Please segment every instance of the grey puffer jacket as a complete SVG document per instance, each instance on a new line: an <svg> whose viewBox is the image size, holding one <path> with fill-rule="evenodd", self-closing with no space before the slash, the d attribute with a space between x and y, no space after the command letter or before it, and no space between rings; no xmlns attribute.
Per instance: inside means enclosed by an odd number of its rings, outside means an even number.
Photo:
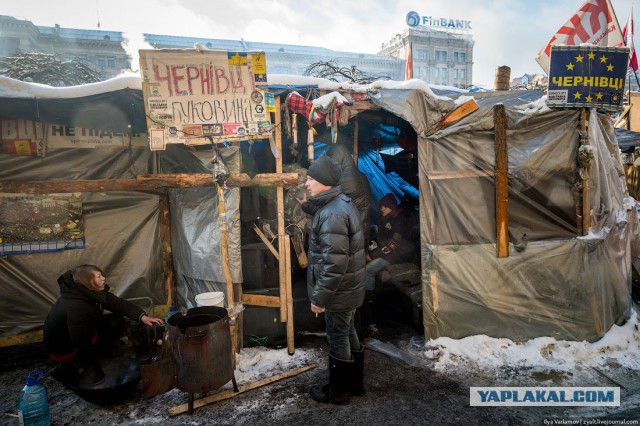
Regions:
<svg viewBox="0 0 640 426"><path fill-rule="evenodd" d="M358 212L350 198L342 193L340 185L309 199L317 209L313 219L309 241L307 280L309 300L315 305L324 308L328 311L341 312L352 310L362 305L365 292L364 284L365 266L364 240Z"/></svg>

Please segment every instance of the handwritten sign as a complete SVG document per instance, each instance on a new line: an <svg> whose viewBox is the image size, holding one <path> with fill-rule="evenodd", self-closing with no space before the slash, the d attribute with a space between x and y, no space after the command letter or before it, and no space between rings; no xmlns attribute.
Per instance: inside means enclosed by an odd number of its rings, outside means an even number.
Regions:
<svg viewBox="0 0 640 426"><path fill-rule="evenodd" d="M183 143L191 145L211 144L231 140L243 140L269 137L272 128L265 101L266 87L266 65L264 52L238 52L195 50L168 50L140 50L140 61L143 83L143 91L149 131L152 141L152 149L162 149L169 143Z"/></svg>
<svg viewBox="0 0 640 426"><path fill-rule="evenodd" d="M551 107L592 107L613 110L618 110L622 108L622 101L629 58L629 48L623 47L601 47L585 45L578 46L553 46L551 52L551 60L547 100L547 105Z"/></svg>

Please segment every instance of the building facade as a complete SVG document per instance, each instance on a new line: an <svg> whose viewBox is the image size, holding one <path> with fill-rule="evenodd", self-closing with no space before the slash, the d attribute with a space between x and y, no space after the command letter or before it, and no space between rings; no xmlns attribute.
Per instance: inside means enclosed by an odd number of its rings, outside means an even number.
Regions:
<svg viewBox="0 0 640 426"><path fill-rule="evenodd" d="M406 29L381 47L380 53L376 54L337 51L319 47L220 39L212 39L153 34L144 34L145 41L155 48L192 48L197 44L209 49L233 51L265 51L267 60L267 73L275 74L304 75L308 65L320 62L332 62L349 70L354 67L368 75L395 80L403 81L409 42L413 44L413 77L429 83L467 88L472 85L473 48L474 42L470 34L463 34L421 26ZM30 21L0 15L0 58L22 52L35 52L50 53L62 60L75 59L103 73L105 80L131 68L131 59L123 47L124 38L122 32L63 28L57 25L53 27L37 26Z"/></svg>
<svg viewBox="0 0 640 426"><path fill-rule="evenodd" d="M383 55L336 51L320 47L268 43L239 40L213 39L151 34L144 34L144 40L156 49L181 48L193 48L198 42L203 48L232 51L264 51L266 55L267 74L305 75L306 68L313 63L322 62L333 62L340 67L349 68L354 67L372 76L385 77L394 80L402 80L404 75L405 59Z"/></svg>
<svg viewBox="0 0 640 426"><path fill-rule="evenodd" d="M473 49L475 42L469 33L440 30L421 25L415 27L408 28L402 33L397 35L388 42L381 45L380 54L399 58L406 60L410 45L412 46L413 78L423 79L426 83L466 88L471 87L473 80Z"/></svg>
<svg viewBox="0 0 640 426"><path fill-rule="evenodd" d="M124 39L121 32L64 28L57 25L53 27L37 26L30 21L19 19L13 17L0 15L0 57L6 57L19 53L34 52L54 54L59 60L77 60L89 67L99 72L107 79L117 75L131 67L131 59L122 46Z"/></svg>

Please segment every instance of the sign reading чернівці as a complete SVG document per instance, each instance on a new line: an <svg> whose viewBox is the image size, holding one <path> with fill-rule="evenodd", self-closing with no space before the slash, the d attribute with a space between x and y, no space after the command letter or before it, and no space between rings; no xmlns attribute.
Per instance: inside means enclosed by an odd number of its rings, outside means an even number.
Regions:
<svg viewBox="0 0 640 426"><path fill-rule="evenodd" d="M234 52L191 49L187 50L167 49L163 50L140 50L140 62L143 81L143 92L149 132L149 141L151 150L163 150L168 143L180 143L199 145L232 140L243 140L269 137L271 130L270 118L265 103L265 93L267 81L265 52Z"/></svg>
<svg viewBox="0 0 640 426"><path fill-rule="evenodd" d="M604 47L584 45L578 46L553 46L551 51L547 103L548 107L592 107L610 110L618 110L622 108L622 100L629 58L629 48L623 47Z"/></svg>

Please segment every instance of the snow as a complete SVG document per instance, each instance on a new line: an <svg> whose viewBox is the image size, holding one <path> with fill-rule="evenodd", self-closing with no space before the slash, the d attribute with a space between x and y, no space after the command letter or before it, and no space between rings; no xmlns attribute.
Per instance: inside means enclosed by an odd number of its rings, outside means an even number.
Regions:
<svg viewBox="0 0 640 426"><path fill-rule="evenodd" d="M116 77L105 81L75 86L61 87L53 87L45 84L31 83L24 82L6 77L0 76L0 97L51 99L56 98L71 98L89 96L107 92L119 90L127 88L141 90L141 79L139 75L134 73L124 73Z"/></svg>
<svg viewBox="0 0 640 426"><path fill-rule="evenodd" d="M314 105L319 106L322 108L326 108L335 98L336 104L341 105L339 104L348 105L352 103L339 92L331 92L327 94L317 98L312 101Z"/></svg>
<svg viewBox="0 0 640 426"><path fill-rule="evenodd" d="M428 359L435 360L433 368L441 372L459 372L461 368L474 369L489 369L508 366L513 367L543 367L563 371L573 371L578 365L592 367L601 367L613 362L634 370L640 370L640 333L637 313L632 311L630 320L621 326L614 325L603 338L594 343L557 340L550 337L542 337L519 343L506 339L491 338L484 335L472 336L457 340L445 337L441 337L427 342L421 354Z"/></svg>
<svg viewBox="0 0 640 426"><path fill-rule="evenodd" d="M546 103L547 98L546 94L539 99L524 105L514 107L522 113L526 115L531 115L540 113L545 112L550 110Z"/></svg>
<svg viewBox="0 0 640 426"><path fill-rule="evenodd" d="M296 348L294 355L289 355L286 348L282 349L270 349L263 347L253 347L251 348L243 348L236 358L237 367L235 371L236 377L238 384L244 384L253 382L263 378L272 376L287 370L303 366L312 363L318 363L319 361L313 353L302 348Z"/></svg>

